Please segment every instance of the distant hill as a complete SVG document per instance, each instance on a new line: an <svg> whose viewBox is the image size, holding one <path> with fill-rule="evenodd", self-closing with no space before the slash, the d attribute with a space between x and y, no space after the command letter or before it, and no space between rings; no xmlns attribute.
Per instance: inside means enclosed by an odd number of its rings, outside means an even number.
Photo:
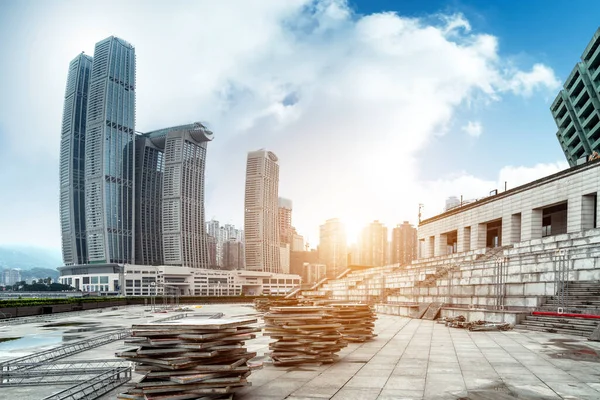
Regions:
<svg viewBox="0 0 600 400"><path fill-rule="evenodd" d="M50 269L56 271L56 268L63 265L60 250L56 250L41 248L26 246L16 246L0 245L0 269L13 268L19 268L23 270L28 270L36 268Z"/></svg>

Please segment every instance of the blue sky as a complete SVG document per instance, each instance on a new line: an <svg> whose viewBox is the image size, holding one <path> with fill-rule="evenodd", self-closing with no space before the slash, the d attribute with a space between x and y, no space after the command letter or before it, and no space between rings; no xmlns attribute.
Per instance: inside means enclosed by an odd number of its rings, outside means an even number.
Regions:
<svg viewBox="0 0 600 400"><path fill-rule="evenodd" d="M507 181L510 188L566 167L548 107L598 26L599 1L385 1L301 0L221 1L126 2L26 1L0 2L0 50L4 55L0 63L0 143L0 243L57 248L61 245L58 217L58 153L64 89L69 61L82 50L92 55L94 43L110 35L122 36L137 48L137 130L146 131L197 120L208 122L216 135L208 152L206 216L242 225L245 152L265 147L279 155L281 172L280 195L294 200L293 224L316 245L318 225L328 218L339 217L346 221L351 239L369 220L379 219L391 226L404 220L416 222L417 203L425 203L426 216L439 212L447 195L482 196Z"/></svg>

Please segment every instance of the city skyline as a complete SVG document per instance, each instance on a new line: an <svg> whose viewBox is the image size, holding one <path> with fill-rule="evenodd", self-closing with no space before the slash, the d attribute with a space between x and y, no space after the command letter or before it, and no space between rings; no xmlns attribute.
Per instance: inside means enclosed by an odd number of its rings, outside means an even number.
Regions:
<svg viewBox="0 0 600 400"><path fill-rule="evenodd" d="M90 55L97 39L115 34L136 44L137 64L144 64L137 77L137 120L144 123L135 129L146 132L194 119L199 109L219 136L207 162L207 213L241 226L243 218L244 153L254 148L268 147L282 159L281 194L294 200L296 228L314 248L321 222L337 216L346 222L350 242L367 222L378 219L390 227L403 220L416 224L418 203L425 203L425 217L438 213L449 195L479 198L507 182L509 188L565 168L566 163L554 135L556 130L549 107L561 83L566 79L597 26L588 9L550 5L545 12L533 21L510 17L512 30L538 29L544 41L533 35L517 40L507 27L507 13L479 6L452 5L437 0L421 7L409 4L321 1L316 9L304 9L300 4L277 4L269 16L263 7L221 5L210 10L199 4L185 11L190 15L215 13L214 23L177 33L165 26L148 33L140 24L162 20L167 16L183 18L179 7L155 4L142 10L131 2L121 8L131 21L92 3L75 9L64 2L28 7L27 2L2 4L2 29L6 36L21 39L2 44L15 62L3 68L3 86L12 102L1 109L2 169L18 168L21 174L3 174L1 184L12 189L1 194L3 229L0 233L0 243L31 244L60 249L60 230L58 177L60 122L65 91L65 65L83 50ZM301 32L284 24L291 13L327 29ZM585 15L576 28L551 30L558 15ZM37 132L35 141L28 140L20 125L24 108L31 114L29 130ZM512 151L507 144L521 139L523 149L535 145L540 151L534 160L524 151ZM222 14L235 21L236 29L218 41L209 40L212 34L225 34ZM44 74L29 74L33 54L47 61ZM56 32L61 41L25 30L25 18L44 32ZM431 82L429 90L413 91L410 81ZM506 157L483 157L486 148L493 148ZM422 42L426 32L436 37L436 47ZM415 55L405 43L421 43L422 52ZM403 44L409 54L394 53L394 44ZM178 54L186 54L191 62L178 64ZM291 34L276 41L274 30ZM335 39L319 47L325 35ZM367 58L346 49L360 49ZM93 14L98 18L90 21L82 16ZM427 110L429 119L416 118ZM281 49L292 48L293 58ZM248 43L240 44L240 32ZM447 91L449 81L457 84Z"/></svg>

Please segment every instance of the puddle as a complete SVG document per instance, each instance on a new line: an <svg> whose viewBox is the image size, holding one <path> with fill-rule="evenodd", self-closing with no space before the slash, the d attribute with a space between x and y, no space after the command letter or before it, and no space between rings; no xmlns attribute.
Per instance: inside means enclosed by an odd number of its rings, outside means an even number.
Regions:
<svg viewBox="0 0 600 400"><path fill-rule="evenodd" d="M62 340L65 342L71 341L80 340L85 338L85 336L82 336L74 335L72 336L63 336Z"/></svg>
<svg viewBox="0 0 600 400"><path fill-rule="evenodd" d="M21 337L10 337L8 338L0 338L0 343L2 343L15 340L21 339Z"/></svg>
<svg viewBox="0 0 600 400"><path fill-rule="evenodd" d="M41 327L61 327L80 326L90 325L99 324L96 322L56 322L58 323L53 323L44 325Z"/></svg>
<svg viewBox="0 0 600 400"><path fill-rule="evenodd" d="M7 341L0 343L0 354L5 351L17 350L34 347L43 346L60 343L62 340L62 336L35 335L29 335L31 336L26 336L14 339L16 340Z"/></svg>
<svg viewBox="0 0 600 400"><path fill-rule="evenodd" d="M600 354L594 349L584 345L577 341L566 339L550 339L553 345L559 349L549 354L552 358L569 359L579 361L600 362Z"/></svg>

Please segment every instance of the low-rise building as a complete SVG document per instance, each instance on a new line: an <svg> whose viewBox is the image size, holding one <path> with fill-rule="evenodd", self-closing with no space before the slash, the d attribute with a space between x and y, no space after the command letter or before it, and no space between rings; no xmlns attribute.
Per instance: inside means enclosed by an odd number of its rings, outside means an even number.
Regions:
<svg viewBox="0 0 600 400"><path fill-rule="evenodd" d="M205 269L173 266L151 266L108 264L89 265L66 266L58 268L61 274L59 281L84 292L91 292L108 295L145 296L168 294L177 294L181 296L215 296L260 295L264 294L283 295L301 283L300 275L282 274L258 271Z"/></svg>

